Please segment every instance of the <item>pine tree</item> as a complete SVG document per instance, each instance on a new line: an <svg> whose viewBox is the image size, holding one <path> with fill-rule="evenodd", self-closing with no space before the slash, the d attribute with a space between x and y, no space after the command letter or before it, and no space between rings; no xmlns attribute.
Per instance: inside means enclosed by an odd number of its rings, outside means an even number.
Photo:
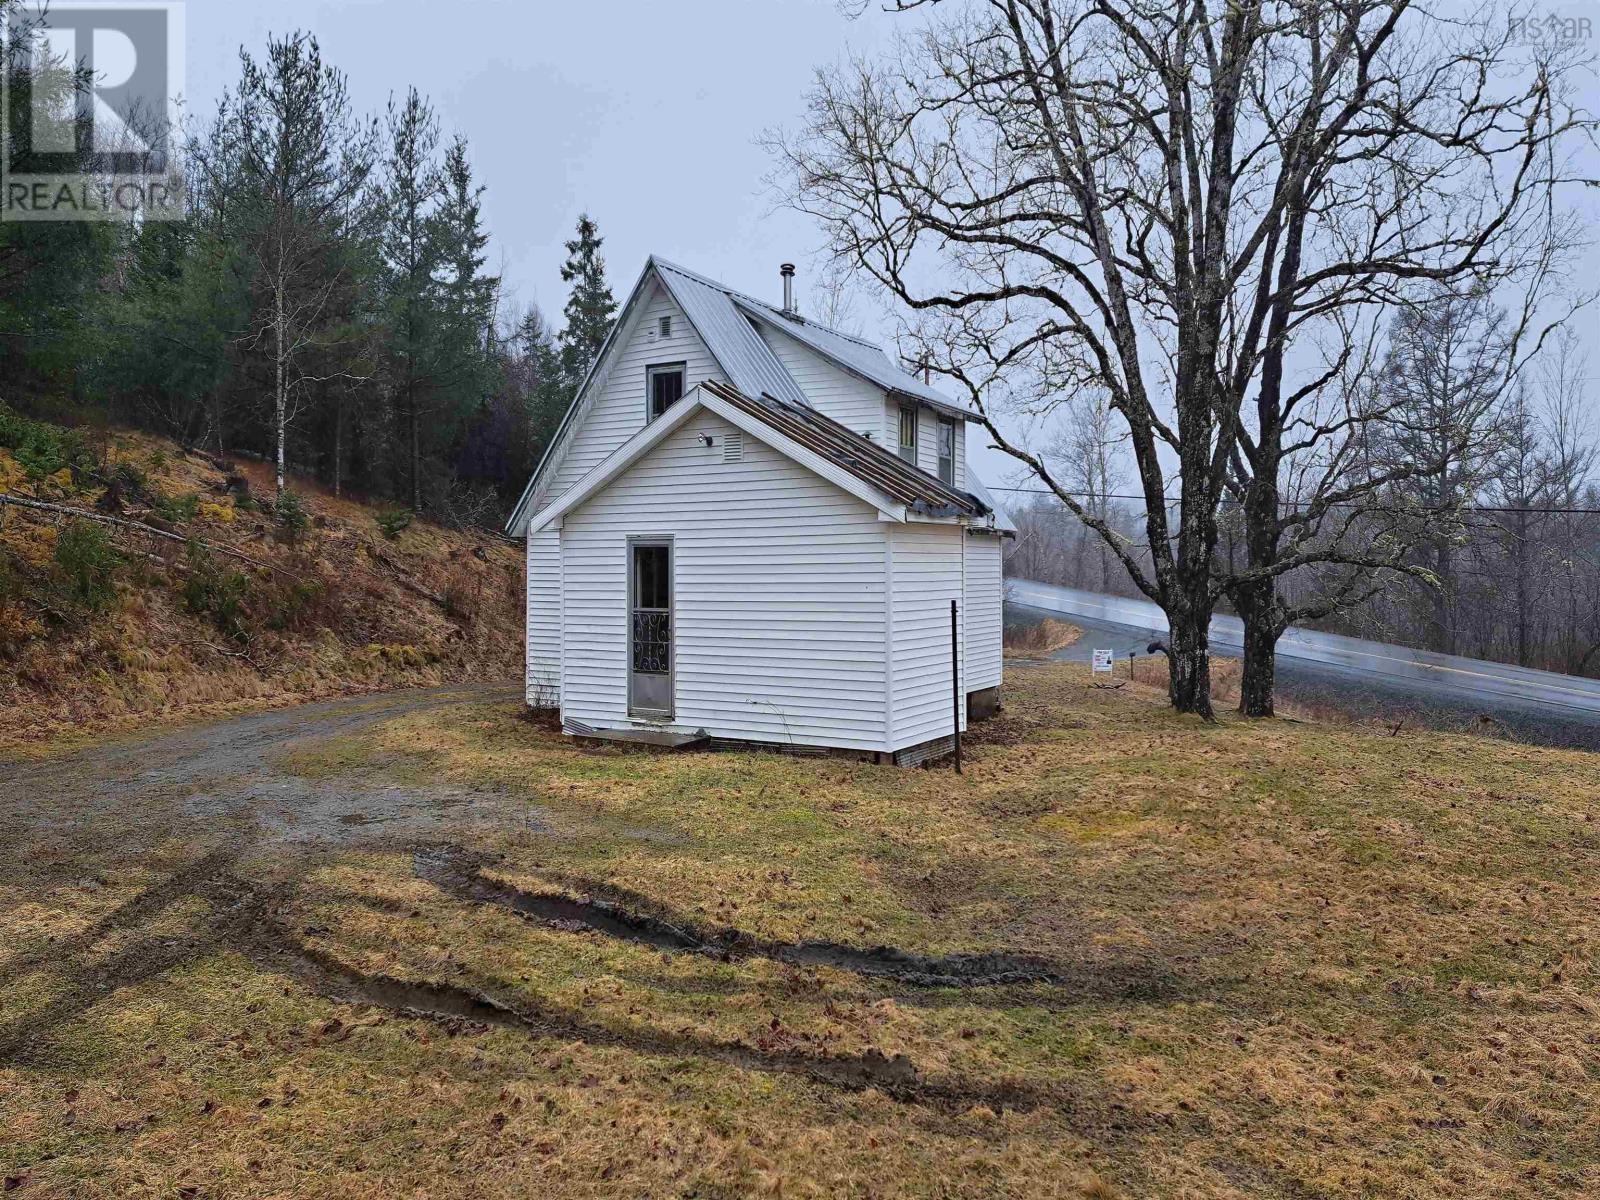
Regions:
<svg viewBox="0 0 1600 1200"><path fill-rule="evenodd" d="M527 420L533 442L540 454L547 448L571 401L572 394L557 337L553 335L538 308L529 310L517 330L516 341L521 353L522 377L527 399Z"/></svg>
<svg viewBox="0 0 1600 1200"><path fill-rule="evenodd" d="M435 239L439 247L440 280L447 302L447 310L459 316L473 328L476 345L484 347L500 282L499 277L483 274L489 237L482 224L482 197L487 188L475 182L465 140L457 135L447 149L442 173L443 185L439 211L435 219Z"/></svg>
<svg viewBox="0 0 1600 1200"><path fill-rule="evenodd" d="M421 459L422 413L433 378L436 328L430 300L439 249L433 236L433 210L444 189L434 158L438 140L438 124L430 104L412 87L400 107L391 102L387 121L389 140L386 168L384 253L388 268L391 375L396 419L404 428L411 506L415 512L422 508Z"/></svg>
<svg viewBox="0 0 1600 1200"><path fill-rule="evenodd" d="M572 388L576 387L595 360L613 322L617 305L606 280L601 248L603 241L593 220L585 213L579 217L576 238L564 244L569 257L561 269L562 280L573 285L564 311L566 326L560 335L563 365Z"/></svg>
<svg viewBox="0 0 1600 1200"><path fill-rule="evenodd" d="M316 39L305 32L268 40L266 61L259 63L241 51L243 77L227 114L240 156L238 180L242 190L232 207L241 219L245 257L257 293L256 310L244 341L250 349L268 355L276 484L279 495L285 490L287 432L315 382L352 376L351 361L361 348L343 318L353 278L346 268L344 245L362 206L376 154L376 125L354 116L344 74L323 62Z"/></svg>

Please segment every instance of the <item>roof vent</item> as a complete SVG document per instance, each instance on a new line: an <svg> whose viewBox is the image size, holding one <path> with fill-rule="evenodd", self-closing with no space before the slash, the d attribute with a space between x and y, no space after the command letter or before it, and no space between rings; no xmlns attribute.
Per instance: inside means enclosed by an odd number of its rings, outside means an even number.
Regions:
<svg viewBox="0 0 1600 1200"><path fill-rule="evenodd" d="M727 463L735 463L742 462L744 455L743 433L735 431L723 435L723 447L722 462Z"/></svg>
<svg viewBox="0 0 1600 1200"><path fill-rule="evenodd" d="M788 315L796 315L793 283L796 269L793 263L783 263L780 267L780 274L783 279L783 312Z"/></svg>

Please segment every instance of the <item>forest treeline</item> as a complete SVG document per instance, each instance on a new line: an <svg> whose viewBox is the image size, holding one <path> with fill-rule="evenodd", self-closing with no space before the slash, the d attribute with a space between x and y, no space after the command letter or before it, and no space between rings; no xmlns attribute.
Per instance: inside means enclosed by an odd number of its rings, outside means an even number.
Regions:
<svg viewBox="0 0 1600 1200"><path fill-rule="evenodd" d="M1282 583L1285 602L1308 613L1315 627L1426 649L1575 674L1600 675L1600 487L1595 420L1586 396L1592 369L1587 349L1574 329L1556 336L1526 377L1507 387L1497 365L1506 355L1507 316L1486 292L1441 293L1428 305L1396 312L1372 399L1390 418L1370 426L1349 470L1378 472L1397 459L1416 463L1415 469L1365 493L1338 513L1337 535L1358 546L1392 538L1401 548L1400 568L1366 580L1360 596L1317 613L1320 600L1345 594L1352 570L1329 556L1288 575ZM1007 559L1010 572L1026 578L1114 594L1137 595L1129 576L1101 537L1043 488L1014 492L1012 506L1021 531ZM1109 527L1135 547L1145 517L1120 433L1104 405L1086 396L1046 455L1055 477ZM1236 502L1220 512L1220 552L1235 569L1244 561L1245 515ZM1292 476L1284 504L1294 510L1305 503Z"/></svg>
<svg viewBox="0 0 1600 1200"><path fill-rule="evenodd" d="M137 426L222 455L253 454L275 464L281 491L288 473L310 475L336 491L392 503L455 524L495 526L523 487L613 321L615 310L594 221L580 217L561 274L570 292L559 328L534 309L510 313L491 259L480 183L466 139L446 132L428 99L414 87L374 115L356 111L344 73L324 59L314 36L271 36L261 51L241 48L237 79L210 113L185 132L181 165L190 204L184 221L0 223L0 398L39 417ZM12 91L74 87L72 79L13 69ZM15 69L23 64L16 38L5 48ZM28 106L12 104L14 122Z"/></svg>

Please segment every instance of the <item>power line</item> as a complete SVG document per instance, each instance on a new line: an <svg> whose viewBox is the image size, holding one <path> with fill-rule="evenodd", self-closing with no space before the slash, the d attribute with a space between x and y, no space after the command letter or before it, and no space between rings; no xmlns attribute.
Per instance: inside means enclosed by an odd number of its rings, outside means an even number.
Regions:
<svg viewBox="0 0 1600 1200"><path fill-rule="evenodd" d="M1471 505L1458 508L1421 510L1421 514L1456 512L1517 515L1587 515L1600 516L1600 508L1514 507ZM1111 500L1145 502L1147 497L1135 494L1103 494L1086 491L1064 490L1060 492L1047 488L991 487L987 490L994 492L1056 496L1064 495L1099 500ZM1327 505L1327 509L1348 509L1363 510L1374 506L1344 502ZM1162 497L1167 505L1180 504L1180 498ZM1279 500L1280 507L1297 507L1293 501ZM1223 503L1238 503L1235 499Z"/></svg>

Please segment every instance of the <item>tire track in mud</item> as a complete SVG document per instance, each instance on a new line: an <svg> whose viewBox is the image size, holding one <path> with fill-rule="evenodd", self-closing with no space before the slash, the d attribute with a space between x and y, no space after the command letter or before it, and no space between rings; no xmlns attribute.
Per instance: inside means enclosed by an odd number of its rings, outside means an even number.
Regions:
<svg viewBox="0 0 1600 1200"><path fill-rule="evenodd" d="M523 917L568 929L589 929L619 940L664 950L699 954L728 961L761 958L802 967L829 967L921 988L965 988L1064 983L1068 973L1043 958L1002 952L943 956L922 956L894 947L863 948L825 941L779 942L732 928L704 930L681 918L667 919L633 911L604 899L577 899L555 892L529 892L481 873L486 860L454 846L430 846L413 850L413 871L419 877L458 899L507 909Z"/></svg>
<svg viewBox="0 0 1600 1200"><path fill-rule="evenodd" d="M286 893L267 891L236 877L220 876L213 883L214 902L235 907L236 914L226 922L233 929L247 928L251 933L236 947L260 969L286 974L325 1000L380 1008L405 1018L429 1020L455 1030L476 1026L503 1028L535 1038L568 1041L668 1058L692 1058L761 1073L794 1075L848 1091L875 1089L901 1102L957 1113L982 1103L997 1111L1068 1107L1070 1101L1056 1090L1003 1081L984 1083L958 1078L925 1079L908 1056L870 1049L860 1055L833 1055L765 1049L747 1043L644 1028L620 1029L601 1025L568 1007L545 1005L532 1009L477 988L363 972L297 937L277 913L287 899Z"/></svg>
<svg viewBox="0 0 1600 1200"><path fill-rule="evenodd" d="M260 971L285 976L329 1002L371 1006L404 1018L430 1021L454 1032L497 1027L535 1038L621 1049L662 1058L689 1058L767 1074L790 1075L850 1092L876 1089L900 1102L955 1116L981 1104L996 1111L1049 1109L1072 1112L1075 1123L1104 1131L1123 1131L1138 1123L1121 1103L1060 1083L1043 1086L1005 1080L979 1080L956 1076L924 1077L909 1057L870 1049L860 1054L830 1054L765 1048L745 1042L645 1027L617 1028L602 1024L573 1008L542 1003L535 1008L474 987L365 972L303 939L284 916L298 890L292 879L264 884L241 876L234 869L241 847L207 853L81 934L59 965L66 973L61 993L42 1009L0 1028L0 1063L14 1064L48 1055L47 1034L122 989L147 983L183 966L222 953L236 953ZM186 934L137 937L103 957L93 955L94 934L135 933L149 919L187 896L203 900L211 912L203 925Z"/></svg>

